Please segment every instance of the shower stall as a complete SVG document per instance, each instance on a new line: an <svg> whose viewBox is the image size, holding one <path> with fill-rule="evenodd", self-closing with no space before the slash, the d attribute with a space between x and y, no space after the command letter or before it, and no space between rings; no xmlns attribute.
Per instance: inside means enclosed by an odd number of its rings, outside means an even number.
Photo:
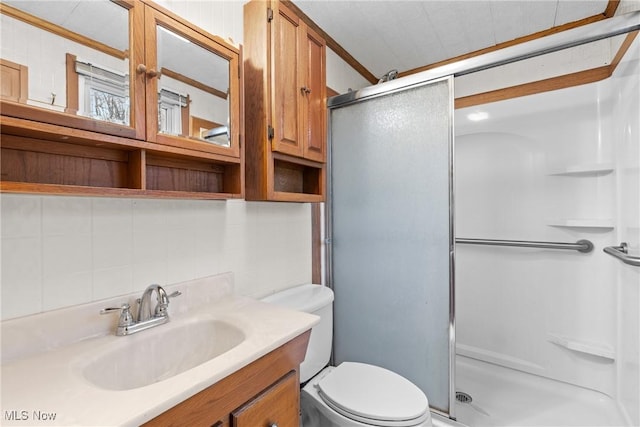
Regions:
<svg viewBox="0 0 640 427"><path fill-rule="evenodd" d="M332 98L330 105L329 199L327 205L327 282L335 291L334 363L349 360L379 364L403 374L424 390L436 415L471 426L640 425L640 66L640 11L604 22Z"/></svg>

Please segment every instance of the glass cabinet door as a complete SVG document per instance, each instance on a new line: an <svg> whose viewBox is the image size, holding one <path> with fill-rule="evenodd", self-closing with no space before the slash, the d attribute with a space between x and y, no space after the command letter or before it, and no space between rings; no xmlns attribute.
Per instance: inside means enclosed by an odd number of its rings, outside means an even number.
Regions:
<svg viewBox="0 0 640 427"><path fill-rule="evenodd" d="M135 46L131 37L130 24L142 28L142 5L138 2L127 3L104 0L56 2L55 7L45 1L3 0L0 6L0 24L2 40L0 55L3 81L2 100L2 113L7 115L132 138L144 138L144 96L139 95L144 88L134 76L133 65L142 59L143 46Z"/></svg>
<svg viewBox="0 0 640 427"><path fill-rule="evenodd" d="M238 140L239 108L238 54L217 42L214 37L209 37L161 14L148 7L145 16L146 45L156 49L147 47L145 61L140 67L140 72L146 74L147 139L159 143L230 156L239 157L240 153Z"/></svg>

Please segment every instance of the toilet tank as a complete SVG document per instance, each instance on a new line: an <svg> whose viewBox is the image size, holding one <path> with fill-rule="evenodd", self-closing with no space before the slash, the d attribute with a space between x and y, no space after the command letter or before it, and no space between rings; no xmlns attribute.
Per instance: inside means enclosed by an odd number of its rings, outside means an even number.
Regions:
<svg viewBox="0 0 640 427"><path fill-rule="evenodd" d="M305 359L300 366L300 383L306 382L328 365L331 353L333 326L333 314L332 305L334 297L332 289L319 285L307 284L288 289L263 298L262 301L295 310L313 314L320 316L320 321L312 330Z"/></svg>

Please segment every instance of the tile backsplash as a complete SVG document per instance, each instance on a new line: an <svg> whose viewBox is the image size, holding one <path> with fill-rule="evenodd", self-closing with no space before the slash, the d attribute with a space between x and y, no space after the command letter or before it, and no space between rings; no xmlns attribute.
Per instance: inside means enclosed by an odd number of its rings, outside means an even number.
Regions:
<svg viewBox="0 0 640 427"><path fill-rule="evenodd" d="M240 200L207 201L132 199L2 194L0 198L1 212L1 318L8 319L141 291L150 283L166 285L229 271L235 272L235 290L240 294L259 297L274 291L311 281L311 214L309 204L249 202Z"/></svg>

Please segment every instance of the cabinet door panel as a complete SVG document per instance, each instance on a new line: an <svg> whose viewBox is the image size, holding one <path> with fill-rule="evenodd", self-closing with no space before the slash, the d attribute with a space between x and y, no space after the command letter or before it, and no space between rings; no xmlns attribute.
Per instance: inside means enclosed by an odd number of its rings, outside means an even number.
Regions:
<svg viewBox="0 0 640 427"><path fill-rule="evenodd" d="M320 162L325 162L326 128L326 81L325 73L320 71L325 69L325 41L308 27L305 39L306 56L305 54L306 68L305 73L307 84L309 90L306 94L305 99L305 114L304 157L308 159Z"/></svg>
<svg viewBox="0 0 640 427"><path fill-rule="evenodd" d="M240 157L239 132L239 107L238 58L235 53L200 32L148 7L145 14L146 60L147 139L152 142L234 157Z"/></svg>
<svg viewBox="0 0 640 427"><path fill-rule="evenodd" d="M302 28L298 17L282 5L278 5L278 10L274 12L274 30L272 40L273 67L272 76L273 106L272 110L273 116L274 138L272 144L272 150L284 153L302 157L303 149L301 142L301 132L300 125L303 113L300 102L302 96L301 92L302 84L300 75L301 60L300 56L301 50Z"/></svg>
<svg viewBox="0 0 640 427"><path fill-rule="evenodd" d="M138 2L113 2L105 0L86 2L61 2L54 8L37 1L2 3L0 22L3 32L2 60L18 65L15 91L19 91L15 96L1 97L3 115L129 138L144 139L144 86L135 75L135 64L142 59L143 47L138 44L139 33L142 29L143 5ZM3 73L9 70L3 67Z"/></svg>
<svg viewBox="0 0 640 427"><path fill-rule="evenodd" d="M293 427L299 425L299 388L296 372L292 371L276 383L246 405L232 413L232 427L268 427L275 425L282 427Z"/></svg>

